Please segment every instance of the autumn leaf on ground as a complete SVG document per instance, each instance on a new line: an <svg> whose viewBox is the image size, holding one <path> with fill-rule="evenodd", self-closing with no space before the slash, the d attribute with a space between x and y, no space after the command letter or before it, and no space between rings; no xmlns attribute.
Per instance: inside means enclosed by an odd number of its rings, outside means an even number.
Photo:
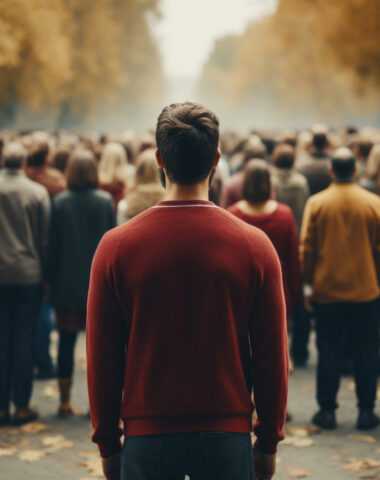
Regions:
<svg viewBox="0 0 380 480"><path fill-rule="evenodd" d="M311 472L305 469L296 467L290 467L288 470L289 475L293 478L305 478L310 476L311 474Z"/></svg>
<svg viewBox="0 0 380 480"><path fill-rule="evenodd" d="M350 462L350 463L341 466L341 469L347 471L355 471L368 470L378 468L380 467L380 462L370 459L367 458L363 459L358 459L352 458Z"/></svg>
<svg viewBox="0 0 380 480"><path fill-rule="evenodd" d="M288 436L282 441L282 445L288 445L300 448L313 446L312 445L314 444L314 440L310 438L293 436Z"/></svg>
<svg viewBox="0 0 380 480"><path fill-rule="evenodd" d="M52 436L48 436L41 439L41 445L46 448L49 452L54 452L58 451L62 449L69 448L73 447L74 443L71 441L66 440L64 436L62 435L56 435Z"/></svg>
<svg viewBox="0 0 380 480"><path fill-rule="evenodd" d="M25 424L21 428L20 426L20 430L24 433L29 434L38 434L45 431L49 430L49 427L45 424L38 422L33 422Z"/></svg>
<svg viewBox="0 0 380 480"><path fill-rule="evenodd" d="M330 457L331 460L336 461L342 460L340 459L342 458L341 455L334 455Z"/></svg>
<svg viewBox="0 0 380 480"><path fill-rule="evenodd" d="M17 450L14 448L0 448L0 457L9 456L10 456L15 454Z"/></svg>
<svg viewBox="0 0 380 480"><path fill-rule="evenodd" d="M94 450L89 450L87 451L81 451L79 454L80 456L85 457L98 457L99 455L98 451Z"/></svg>
<svg viewBox="0 0 380 480"><path fill-rule="evenodd" d="M45 387L43 390L43 395L48 398L57 399L59 395L58 388L58 386L54 383L55 384L50 384L46 386Z"/></svg>
<svg viewBox="0 0 380 480"><path fill-rule="evenodd" d="M354 440L363 441L371 444L375 444L376 442L376 438L369 435L359 434L349 434L347 438Z"/></svg>
<svg viewBox="0 0 380 480"><path fill-rule="evenodd" d="M301 426L291 425L287 427L286 428L286 432L294 436L301 436L303 437L313 435L319 433L320 433L321 429L319 427L315 426Z"/></svg>
<svg viewBox="0 0 380 480"><path fill-rule="evenodd" d="M45 452L41 450L25 450L21 452L20 452L18 456L19 459L26 462L32 462L41 460L42 458L46 456Z"/></svg>

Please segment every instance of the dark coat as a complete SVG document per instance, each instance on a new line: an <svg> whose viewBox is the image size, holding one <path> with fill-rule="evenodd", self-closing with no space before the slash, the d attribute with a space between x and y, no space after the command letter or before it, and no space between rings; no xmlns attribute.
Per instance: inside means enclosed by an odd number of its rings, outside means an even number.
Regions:
<svg viewBox="0 0 380 480"><path fill-rule="evenodd" d="M77 310L86 308L87 296L92 259L98 244L105 232L115 226L116 222L112 198L108 193L95 189L77 190L71 190L61 193L53 201L49 248L48 276L52 291L52 303L56 308Z"/></svg>

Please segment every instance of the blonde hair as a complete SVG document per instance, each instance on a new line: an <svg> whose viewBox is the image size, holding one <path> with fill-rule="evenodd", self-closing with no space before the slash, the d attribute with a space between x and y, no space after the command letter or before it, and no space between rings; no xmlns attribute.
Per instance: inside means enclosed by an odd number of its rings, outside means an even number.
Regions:
<svg viewBox="0 0 380 480"><path fill-rule="evenodd" d="M155 183L159 183L159 178L158 167L157 163L154 149L147 149L140 154L137 159L136 164L136 170L135 174L134 185L147 184Z"/></svg>
<svg viewBox="0 0 380 480"><path fill-rule="evenodd" d="M117 182L125 183L126 178L125 173L125 168L127 164L127 157L125 149L120 143L114 142L109 142L104 147L99 164L99 181L103 184L109 184Z"/></svg>
<svg viewBox="0 0 380 480"><path fill-rule="evenodd" d="M376 190L380 195L380 143L374 145L371 150L367 161L367 165L366 174L367 178L375 180L376 184Z"/></svg>

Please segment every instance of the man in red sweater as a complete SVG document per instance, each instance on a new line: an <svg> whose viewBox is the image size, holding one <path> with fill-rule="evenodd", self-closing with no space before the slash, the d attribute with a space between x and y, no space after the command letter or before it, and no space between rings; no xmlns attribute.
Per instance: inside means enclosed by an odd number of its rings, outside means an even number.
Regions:
<svg viewBox="0 0 380 480"><path fill-rule="evenodd" d="M149 480L183 480L187 474L192 479L264 480L272 478L275 470L275 454L278 441L284 438L283 426L285 421L288 379L288 362L285 306L279 261L273 246L265 234L208 201L210 179L218 161L219 121L211 111L200 105L187 102L166 107L159 117L156 132L158 162L167 191L166 200L105 235L98 248L93 262L88 302L87 345L87 368L91 417L94 428L93 440L99 447L106 479ZM253 392L258 417L254 429L257 439L253 449L251 443ZM125 437L123 450L120 441L122 432Z"/></svg>

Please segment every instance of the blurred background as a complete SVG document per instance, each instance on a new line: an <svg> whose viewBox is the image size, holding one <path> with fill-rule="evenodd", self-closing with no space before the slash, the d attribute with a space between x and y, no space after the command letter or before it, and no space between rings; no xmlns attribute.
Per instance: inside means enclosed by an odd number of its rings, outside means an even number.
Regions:
<svg viewBox="0 0 380 480"><path fill-rule="evenodd" d="M153 126L163 104L175 101L196 100L206 104L218 113L225 128L284 127L303 128L314 122L327 122L330 126L365 125L380 126L380 2L376 0L250 0L125 0L0 0L0 128L18 129L41 128L55 129L80 127L103 133L122 128L130 128L139 131Z"/></svg>

